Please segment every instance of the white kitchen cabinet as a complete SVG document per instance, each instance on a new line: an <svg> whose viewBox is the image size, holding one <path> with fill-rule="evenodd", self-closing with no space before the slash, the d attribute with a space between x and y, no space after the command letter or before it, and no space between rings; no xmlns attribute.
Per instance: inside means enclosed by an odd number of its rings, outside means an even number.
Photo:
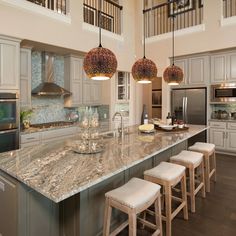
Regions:
<svg viewBox="0 0 236 236"><path fill-rule="evenodd" d="M79 128L75 126L73 126L71 127L61 128L50 130L45 131L37 132L26 134L21 134L21 148L34 146L36 145L45 144L49 142L62 140L65 139L74 137L78 134L79 130Z"/></svg>
<svg viewBox="0 0 236 236"><path fill-rule="evenodd" d="M11 39L5 38L0 37L0 89L3 90L18 90L19 88L19 83L20 79L19 75L20 47L20 41Z"/></svg>
<svg viewBox="0 0 236 236"><path fill-rule="evenodd" d="M125 72L119 71L116 75L116 101L119 102L128 102L130 99L130 74L129 72Z"/></svg>
<svg viewBox="0 0 236 236"><path fill-rule="evenodd" d="M97 81L89 79L86 75L84 71L83 74L83 104L86 105L97 105L101 104L101 89L102 89L101 85L102 81Z"/></svg>
<svg viewBox="0 0 236 236"><path fill-rule="evenodd" d="M72 92L72 95L70 96L65 97L65 106L68 107L77 107L83 104L84 105L97 105L101 104L101 81L95 81L87 78L87 77L83 69L83 60L84 59L73 56L69 56L65 57L65 88L71 92Z"/></svg>
<svg viewBox="0 0 236 236"><path fill-rule="evenodd" d="M184 58L177 58L175 61L175 65L179 67L183 70L184 77L183 82L180 83L180 87L182 85L194 86L195 85L205 85L207 81L209 72L208 66L209 68L209 56L203 55L201 56L196 56Z"/></svg>
<svg viewBox="0 0 236 236"><path fill-rule="evenodd" d="M236 65L236 52L226 52L217 54L211 56L211 82L214 83L231 82L235 82L236 80L236 69L235 71Z"/></svg>
<svg viewBox="0 0 236 236"><path fill-rule="evenodd" d="M217 150L218 149L224 149L226 144L225 141L225 132L224 130L216 129L211 128L210 131L210 143L216 144L215 145Z"/></svg>
<svg viewBox="0 0 236 236"><path fill-rule="evenodd" d="M20 106L23 107L31 107L31 49L21 48L20 51Z"/></svg>
<svg viewBox="0 0 236 236"><path fill-rule="evenodd" d="M184 85L187 84L188 76L188 59L176 59L174 63L175 63L175 65L181 68L183 72L184 75L183 80L180 84L180 85Z"/></svg>
<svg viewBox="0 0 236 236"><path fill-rule="evenodd" d="M226 134L227 142L226 146L227 150L234 151L236 151L236 131L228 131Z"/></svg>
<svg viewBox="0 0 236 236"><path fill-rule="evenodd" d="M65 88L71 92L72 92L72 95L70 96L65 97L65 106L68 107L76 107L82 104L83 102L82 98L83 94L83 79L82 81L83 73L83 60L84 59L71 56L67 56L69 57L65 57Z"/></svg>
<svg viewBox="0 0 236 236"><path fill-rule="evenodd" d="M216 150L227 152L235 152L236 150L236 123L232 122L218 122L214 121L216 122L210 122L210 142L215 144L216 146Z"/></svg>

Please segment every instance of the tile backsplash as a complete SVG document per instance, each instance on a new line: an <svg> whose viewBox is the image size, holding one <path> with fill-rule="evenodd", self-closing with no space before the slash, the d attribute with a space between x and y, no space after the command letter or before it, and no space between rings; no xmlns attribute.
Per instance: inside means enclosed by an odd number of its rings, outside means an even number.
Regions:
<svg viewBox="0 0 236 236"><path fill-rule="evenodd" d="M64 121L68 120L68 114L72 112L76 112L80 116L85 110L87 106L81 106L77 108L64 108L64 97L38 96L32 96L32 107L33 113L29 119L32 124L45 123L59 121ZM32 89L38 86L42 81L42 56L41 52L37 51L33 51L32 54ZM59 55L55 55L54 62L54 73L55 77L54 79L55 83L64 88L64 57ZM99 115L99 119L104 120L109 119L109 105L103 105L99 106L91 106L92 111L97 110Z"/></svg>
<svg viewBox="0 0 236 236"><path fill-rule="evenodd" d="M224 110L230 113L231 112L236 112L236 103L231 103L233 104L217 104L213 105L212 110L213 111L223 110L222 111Z"/></svg>

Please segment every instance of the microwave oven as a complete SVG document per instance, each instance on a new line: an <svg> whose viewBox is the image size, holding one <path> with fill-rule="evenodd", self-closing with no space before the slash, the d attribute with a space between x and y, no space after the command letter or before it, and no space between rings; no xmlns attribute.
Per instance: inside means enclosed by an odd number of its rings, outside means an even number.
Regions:
<svg viewBox="0 0 236 236"><path fill-rule="evenodd" d="M219 103L232 102L236 102L236 84L235 84L229 83L231 84L221 84L211 85L211 102L214 103Z"/></svg>

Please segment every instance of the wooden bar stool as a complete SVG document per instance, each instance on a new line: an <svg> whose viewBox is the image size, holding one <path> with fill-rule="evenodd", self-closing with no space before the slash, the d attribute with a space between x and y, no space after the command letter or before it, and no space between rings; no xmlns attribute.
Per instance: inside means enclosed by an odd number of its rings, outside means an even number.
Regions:
<svg viewBox="0 0 236 236"><path fill-rule="evenodd" d="M216 162L215 149L215 145L213 144L208 143L196 142L194 145L189 147L189 150L199 152L203 154L204 156L205 174L205 180L206 192L210 192L210 180L213 175L215 183L216 181Z"/></svg>
<svg viewBox="0 0 236 236"><path fill-rule="evenodd" d="M162 219L166 221L166 236L171 236L171 223L174 217L183 209L184 215L184 219L188 219L187 197L186 188L186 182L185 167L180 165L175 164L166 162L161 162L159 165L152 169L148 170L144 172L144 179L154 183L159 184L163 186L164 193L165 207L165 215L162 215ZM181 189L182 197L180 198L174 197L172 194L172 187L176 186L179 183L181 183ZM181 203L172 213L172 199L177 201Z"/></svg>
<svg viewBox="0 0 236 236"><path fill-rule="evenodd" d="M155 206L155 211L156 215L155 220L155 225L143 219L138 218L142 223L155 230L153 235L157 236L158 235L162 236L162 223L161 218L160 195L160 186L156 184L137 178L133 178L124 185L105 194L106 199L105 206L104 224L103 231L103 236L107 236L110 235L115 236L121 231L129 224L129 236L136 236L137 228L137 215L145 210L149 207L154 204ZM110 224L111 218L112 208L115 208L127 214L128 214L128 221L125 222L117 228L110 234Z"/></svg>
<svg viewBox="0 0 236 236"><path fill-rule="evenodd" d="M171 163L182 165L186 167L189 173L189 191L187 191L187 195L191 196L190 197L191 203L191 212L195 212L195 196L201 189L202 196L204 199L206 195L205 192L205 188L204 167L203 154L198 152L189 151L183 150L177 155L171 157L170 159ZM196 180L195 176L195 174L198 169L200 169L200 178L198 181L198 175ZM196 187L195 188L197 182L198 186Z"/></svg>

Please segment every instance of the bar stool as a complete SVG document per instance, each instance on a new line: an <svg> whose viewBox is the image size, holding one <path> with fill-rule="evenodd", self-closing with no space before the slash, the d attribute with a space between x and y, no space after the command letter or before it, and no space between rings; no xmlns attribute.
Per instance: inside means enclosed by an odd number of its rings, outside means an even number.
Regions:
<svg viewBox="0 0 236 236"><path fill-rule="evenodd" d="M189 150L199 152L203 154L204 156L205 174L205 180L206 192L210 192L210 180L213 175L214 175L214 180L216 183L216 162L215 149L215 145L213 144L208 143L196 142L194 145L189 147Z"/></svg>
<svg viewBox="0 0 236 236"><path fill-rule="evenodd" d="M137 228L137 215L145 210L149 207L154 204L155 206L155 211L156 215L155 220L155 225L143 219L138 218L142 223L146 225L155 230L154 235L158 235L162 236L161 210L160 203L160 186L156 184L137 178L133 178L124 185L105 194L106 199L105 206L104 224L103 231L103 236L116 235L121 231L129 224L129 236L136 236ZM110 224L111 218L112 208L115 208L127 214L128 214L128 221L125 222L117 228L110 234Z"/></svg>
<svg viewBox="0 0 236 236"><path fill-rule="evenodd" d="M205 186L204 181L205 183L204 174L204 167L203 154L198 152L189 151L183 150L177 155L171 157L170 159L171 163L182 165L186 167L189 173L189 191L187 191L187 195L191 196L190 197L191 203L191 212L195 213L195 197L197 193L201 190L202 196L204 199L206 195L205 192ZM195 174L198 169L200 170L200 178L199 182L195 177ZM198 185L195 189L196 183L198 183Z"/></svg>
<svg viewBox="0 0 236 236"><path fill-rule="evenodd" d="M165 215L166 216L162 215L162 219L166 221L166 236L171 236L171 223L174 217L183 209L184 215L184 219L188 219L187 197L186 190L186 182L185 167L180 165L175 164L166 162L161 162L159 165L152 169L148 170L144 172L144 179L154 183L159 184L163 186L164 194L165 206ZM182 196L183 197L179 198L172 196L172 187L176 186L179 183L181 183L181 190ZM182 203L172 212L172 199Z"/></svg>

